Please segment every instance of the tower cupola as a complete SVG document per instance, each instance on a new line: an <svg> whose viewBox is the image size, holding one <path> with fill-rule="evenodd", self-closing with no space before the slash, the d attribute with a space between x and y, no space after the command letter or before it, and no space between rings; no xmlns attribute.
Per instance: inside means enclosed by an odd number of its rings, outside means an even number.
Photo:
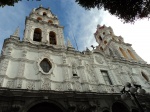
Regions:
<svg viewBox="0 0 150 112"><path fill-rule="evenodd" d="M64 27L60 26L58 18L53 14L49 8L43 8L41 5L40 7L32 10L28 17L26 17L25 28L24 37L24 41L28 41L34 44L41 45L39 44L52 45L56 45L61 47L64 46L64 39L63 32L63 28Z"/></svg>

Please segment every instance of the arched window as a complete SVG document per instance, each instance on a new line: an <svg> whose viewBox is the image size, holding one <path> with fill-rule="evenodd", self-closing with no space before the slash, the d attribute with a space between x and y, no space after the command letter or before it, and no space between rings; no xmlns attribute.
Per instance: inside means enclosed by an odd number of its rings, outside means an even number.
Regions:
<svg viewBox="0 0 150 112"><path fill-rule="evenodd" d="M41 29L37 28L34 30L33 41L41 42L42 38L42 33Z"/></svg>
<svg viewBox="0 0 150 112"><path fill-rule="evenodd" d="M51 63L48 61L49 60L45 58L41 61L40 66L45 73L48 73L52 67Z"/></svg>
<svg viewBox="0 0 150 112"><path fill-rule="evenodd" d="M49 34L49 38L50 44L55 45L56 45L56 36L55 32L51 31Z"/></svg>
<svg viewBox="0 0 150 112"><path fill-rule="evenodd" d="M37 20L42 20L42 18L41 17L37 17Z"/></svg>
<svg viewBox="0 0 150 112"><path fill-rule="evenodd" d="M100 47L100 50L103 51L103 49L104 48Z"/></svg>
<svg viewBox="0 0 150 112"><path fill-rule="evenodd" d="M102 37L100 36L99 37L99 38L102 42Z"/></svg>
<svg viewBox="0 0 150 112"><path fill-rule="evenodd" d="M105 71L101 70L101 74L103 75L104 80L107 86L108 85L112 85L112 83L109 76L107 71Z"/></svg>
<svg viewBox="0 0 150 112"><path fill-rule="evenodd" d="M142 71L141 73L144 79L149 82L149 79L146 74Z"/></svg>
<svg viewBox="0 0 150 112"><path fill-rule="evenodd" d="M50 20L47 22L51 24L54 22Z"/></svg>
<svg viewBox="0 0 150 112"><path fill-rule="evenodd" d="M46 16L48 14L45 12L43 12L43 16Z"/></svg>
<svg viewBox="0 0 150 112"><path fill-rule="evenodd" d="M107 41L105 39L104 44L107 44Z"/></svg>
<svg viewBox="0 0 150 112"><path fill-rule="evenodd" d="M125 52L122 48L119 48L123 56L127 59L128 59L128 58Z"/></svg>
<svg viewBox="0 0 150 112"><path fill-rule="evenodd" d="M128 48L127 50L131 57L135 60L137 60L133 54Z"/></svg>

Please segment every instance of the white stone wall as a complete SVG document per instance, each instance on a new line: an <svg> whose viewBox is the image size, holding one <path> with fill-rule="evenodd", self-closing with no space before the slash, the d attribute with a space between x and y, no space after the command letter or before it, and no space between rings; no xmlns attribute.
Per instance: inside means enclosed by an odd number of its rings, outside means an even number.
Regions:
<svg viewBox="0 0 150 112"><path fill-rule="evenodd" d="M58 26L59 27L50 26L43 23L37 23L27 18L25 32L23 41L16 40L11 38L5 40L0 59L0 87L16 88L34 90L46 90L65 91L98 92L102 93L106 92L111 93L120 93L120 89L123 87L126 82L141 84L144 89L145 87L147 92L150 92L150 87L149 89L150 82L143 77L141 73L143 71L148 78L150 78L150 65L146 65L144 61L137 57L140 61L127 60L123 58L122 54L118 50L120 46L125 49L129 49L133 51L129 45L119 43L110 39L112 37L109 35L103 38L107 40L108 44L104 46L106 51L103 52L98 49L91 51L86 51L82 53L71 48L64 46L63 28ZM57 35L58 41L58 45L49 45L48 43L44 43L44 39L48 39L47 35L49 31L55 31ZM38 42L33 42L33 32L35 27L41 28L44 33L42 42L36 43ZM48 73L45 73L40 66L40 62L44 59L48 59L52 67ZM104 78L101 72L101 70L107 71L109 77L113 85L106 85ZM114 36L112 29L104 27L108 30L104 34L110 33ZM111 48L113 55L109 55L109 49L107 48ZM41 8L40 7L39 14L45 9ZM50 12L49 16L53 16ZM72 76L75 72L76 76ZM122 41L124 40L120 37Z"/></svg>

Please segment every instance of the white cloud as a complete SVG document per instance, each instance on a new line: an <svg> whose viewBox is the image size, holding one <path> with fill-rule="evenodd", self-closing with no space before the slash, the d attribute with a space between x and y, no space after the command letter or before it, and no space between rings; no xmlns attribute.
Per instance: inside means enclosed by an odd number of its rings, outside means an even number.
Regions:
<svg viewBox="0 0 150 112"><path fill-rule="evenodd" d="M97 24L101 24L101 25L105 24L107 26L111 26L113 29L116 35L121 35L124 39L126 43L129 43L133 45L133 48L137 53L140 56L146 61L149 63L150 63L150 43L149 45L150 39L150 35L149 31L150 27L150 21L146 20L148 19L140 20L138 21L133 24L123 24L123 22L115 17L116 16L111 16L108 12L101 10L97 10L96 8L89 11L89 10L86 11L82 8L72 1L65 0L68 2L72 3L71 9L67 10L67 14L68 24L71 26L67 29L74 33L75 37L77 38L77 42L79 47L79 50L85 50L85 47L90 47L90 45L96 45L94 34L96 30ZM74 41L73 39L72 42Z"/></svg>
<svg viewBox="0 0 150 112"><path fill-rule="evenodd" d="M107 26L111 26L113 29L116 35L122 35L122 36L127 43L133 44L133 47L135 50L142 58L150 63L150 52L149 54L150 48L149 39L150 35L149 31L150 27L150 22L146 19L139 21L135 22L135 24L124 24L119 20L116 17L112 16L107 12L105 12L101 10L95 9L97 8L90 10L83 10L85 9L80 6L76 4L74 0L62 0L60 1L62 8L66 9L65 13L66 14L62 16L65 16L67 23L65 27L66 30L68 34L65 36L69 36L69 37L74 45L75 46L74 40L72 35L74 35L76 39L78 44L79 50L85 50L86 47L90 48L91 45L97 45L96 41L95 40L94 34L96 30L97 24L101 24L101 25L105 24ZM9 37L15 30L19 25L21 28L21 35L23 35L24 25L25 16L29 14L31 8L30 8L21 2L19 3L14 6L16 7L5 7L0 9L1 16L0 17L0 37L1 45L3 39Z"/></svg>

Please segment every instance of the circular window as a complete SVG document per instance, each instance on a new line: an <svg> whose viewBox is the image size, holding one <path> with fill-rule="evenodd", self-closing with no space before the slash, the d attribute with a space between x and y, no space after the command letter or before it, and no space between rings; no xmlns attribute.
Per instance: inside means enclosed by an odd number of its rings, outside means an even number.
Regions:
<svg viewBox="0 0 150 112"><path fill-rule="evenodd" d="M52 67L52 66L48 59L44 58L46 59L43 59L40 63L40 67L42 68L43 72L48 73Z"/></svg>

